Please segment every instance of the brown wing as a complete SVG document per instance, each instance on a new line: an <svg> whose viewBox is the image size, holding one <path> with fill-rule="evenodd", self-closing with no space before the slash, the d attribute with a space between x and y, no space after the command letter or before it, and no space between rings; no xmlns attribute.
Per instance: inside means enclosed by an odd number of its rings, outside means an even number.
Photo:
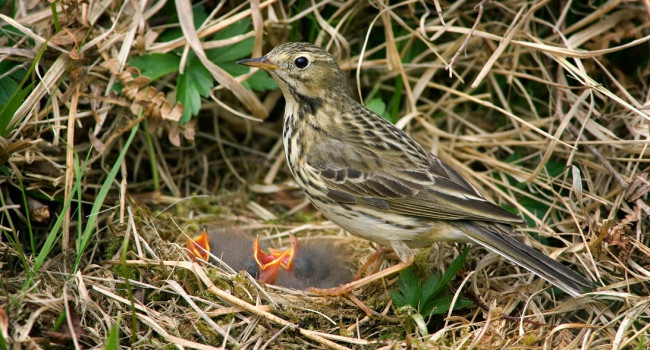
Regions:
<svg viewBox="0 0 650 350"><path fill-rule="evenodd" d="M347 139L345 146L342 141L334 140L324 141L315 146L318 150L317 157L309 157L305 160L320 175L328 190L328 197L336 202L361 205L392 211L401 214L434 219L453 220L474 220L512 224L524 224L523 219L488 201L455 171L403 134L396 137L407 137L407 140L394 139L393 142L400 142L405 146L401 148L388 145L381 146L381 157L375 152L380 141L374 140L372 145L359 141L351 147Z"/></svg>

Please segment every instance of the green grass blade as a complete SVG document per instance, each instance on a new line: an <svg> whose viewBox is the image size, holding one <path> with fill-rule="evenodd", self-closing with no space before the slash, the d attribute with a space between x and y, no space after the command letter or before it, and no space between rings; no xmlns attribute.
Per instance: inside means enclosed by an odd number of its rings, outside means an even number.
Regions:
<svg viewBox="0 0 650 350"><path fill-rule="evenodd" d="M78 252L73 271L76 272L84 252L88 244L95 229L95 225L97 217L112 184L118 172L125 157L127 151L131 143L139 128L139 122L133 128L116 161L102 185L89 215L82 237L80 237L77 252ZM139 117L142 113L142 109L139 114Z"/></svg>
<svg viewBox="0 0 650 350"><path fill-rule="evenodd" d="M32 276L36 274L54 247L55 243L60 239L62 234L61 227L63 223L65 215L60 215L57 219L46 239L37 257L32 270ZM82 177L86 167L90 153L88 153L86 160L81 168L78 166L79 162L78 154L74 151L75 163L75 169L76 177L75 182L71 190L70 195L65 203L61 213L66 213L68 210L76 193L80 192ZM31 277L26 282L23 288L28 288L31 284Z"/></svg>
<svg viewBox="0 0 650 350"><path fill-rule="evenodd" d="M121 320L121 316L119 313L117 317L116 323L111 326L105 343L105 350L119 350L120 348L119 337L119 333Z"/></svg>

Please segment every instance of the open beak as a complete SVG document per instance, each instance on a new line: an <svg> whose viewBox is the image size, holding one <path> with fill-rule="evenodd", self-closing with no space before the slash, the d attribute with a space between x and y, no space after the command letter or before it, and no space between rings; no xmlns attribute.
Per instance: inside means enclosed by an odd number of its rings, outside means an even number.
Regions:
<svg viewBox="0 0 650 350"><path fill-rule="evenodd" d="M271 71L279 68L280 67L270 61L267 56L261 56L263 57L255 58L243 59L236 62L238 64L246 65L247 66L260 68L267 71Z"/></svg>
<svg viewBox="0 0 650 350"><path fill-rule="evenodd" d="M281 257L280 266L289 271L291 271L297 253L299 248L300 244L296 237L292 234L290 234L290 248L283 251L277 250L278 249L269 248L270 253L280 259Z"/></svg>
<svg viewBox="0 0 650 350"><path fill-rule="evenodd" d="M259 268L259 272L257 277L257 281L269 284L274 284L280 267L287 269L287 265L290 267L293 261L294 252L292 247L286 250L282 251L270 248L270 254L267 254L260 248L258 236L256 238L253 245L253 252L254 258Z"/></svg>
<svg viewBox="0 0 650 350"><path fill-rule="evenodd" d="M188 238L186 243L187 245L187 249L193 254L189 256L194 260L195 258L199 258L205 261L209 261L210 246L209 242L209 238L206 230L204 229L201 235L193 239Z"/></svg>
<svg viewBox="0 0 650 350"><path fill-rule="evenodd" d="M268 284L274 284L280 265L280 260L275 258L274 254L266 254L261 248L259 244L259 239L257 236L254 241L253 248L253 255L259 269L258 276L257 274L256 279L260 282Z"/></svg>

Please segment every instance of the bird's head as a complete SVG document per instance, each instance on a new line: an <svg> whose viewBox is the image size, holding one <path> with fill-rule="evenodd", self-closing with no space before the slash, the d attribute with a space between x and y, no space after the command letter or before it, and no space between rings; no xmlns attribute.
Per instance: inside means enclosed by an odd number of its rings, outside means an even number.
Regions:
<svg viewBox="0 0 650 350"><path fill-rule="evenodd" d="M293 98L298 100L303 97L309 99L324 99L330 96L323 96L324 92L334 96L342 94L347 95L348 93L344 86L343 77L334 57L319 47L312 44L299 42L289 42L276 47L266 55L258 58L243 59L236 63L259 68L268 71L278 84L287 100Z"/></svg>
<svg viewBox="0 0 650 350"><path fill-rule="evenodd" d="M258 268L256 279L261 282L269 284L274 284L280 267L287 269L289 269L293 263L294 251L293 247L283 250L269 249L271 254L267 254L260 248L259 239L257 236L253 245L253 256Z"/></svg>
<svg viewBox="0 0 650 350"><path fill-rule="evenodd" d="M270 248L270 253L268 254L263 251L260 245L258 237L253 241L252 250L252 256L250 250L235 252L215 252L215 254L227 255L232 258L232 254L237 254L242 258L228 262L238 263L238 268L246 271L260 282L268 284L274 284L277 275L280 268L290 269L293 263L295 252L293 240L291 248L284 250L278 250ZM204 229L201 235L193 239L187 238L187 248L192 253L188 255L195 262L197 258L215 265L218 261L212 258L211 253L210 234ZM238 248L232 246L233 240L246 244L248 241L243 236L215 235L215 232L219 233L221 231L212 231L213 238L217 239L217 247L222 247Z"/></svg>
<svg viewBox="0 0 650 350"><path fill-rule="evenodd" d="M192 260L199 258L205 261L209 261L210 249L209 238L207 230L204 229L201 235L193 239L187 238L187 248L192 254L189 255Z"/></svg>

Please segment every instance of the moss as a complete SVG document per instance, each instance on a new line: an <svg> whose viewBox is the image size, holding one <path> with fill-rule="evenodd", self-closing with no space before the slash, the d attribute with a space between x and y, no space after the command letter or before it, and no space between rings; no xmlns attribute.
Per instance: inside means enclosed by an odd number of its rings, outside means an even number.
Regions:
<svg viewBox="0 0 650 350"><path fill-rule="evenodd" d="M121 237L113 236L113 238L108 241L104 246L104 251L103 258L108 260L113 258L121 247L123 240Z"/></svg>
<svg viewBox="0 0 650 350"><path fill-rule="evenodd" d="M120 264L118 265L114 265L112 269L113 272L117 275L123 278L127 278L130 280L135 280L139 275L138 267L137 266L125 265Z"/></svg>
<svg viewBox="0 0 650 350"><path fill-rule="evenodd" d="M532 333L528 333L524 335L521 340L524 346L529 346L531 347L538 343L539 341L538 337L534 334Z"/></svg>

